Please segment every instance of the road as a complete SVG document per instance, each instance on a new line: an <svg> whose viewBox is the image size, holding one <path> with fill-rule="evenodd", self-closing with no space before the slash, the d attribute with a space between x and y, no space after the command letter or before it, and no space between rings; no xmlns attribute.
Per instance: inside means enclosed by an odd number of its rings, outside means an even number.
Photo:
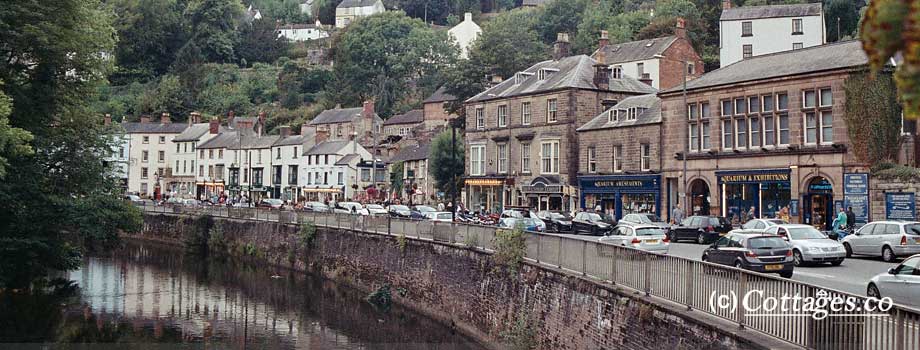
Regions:
<svg viewBox="0 0 920 350"><path fill-rule="evenodd" d="M897 263L886 263L879 258L865 257L854 257L846 259L840 266L833 266L826 264L803 267L796 267L792 279L803 282L860 295L865 295L868 281L877 274L886 272L889 268L897 265ZM671 243L669 254L680 257L687 258L699 261L703 252L707 246L689 243ZM586 240L595 240L599 237L581 235L561 234L561 236Z"/></svg>

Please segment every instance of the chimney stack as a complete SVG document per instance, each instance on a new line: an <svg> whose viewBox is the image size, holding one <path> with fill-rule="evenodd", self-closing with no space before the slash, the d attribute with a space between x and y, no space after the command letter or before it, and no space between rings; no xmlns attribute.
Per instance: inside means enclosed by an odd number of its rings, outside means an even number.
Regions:
<svg viewBox="0 0 920 350"><path fill-rule="evenodd" d="M289 137L291 133L291 129L290 126L284 125L285 126L280 126L280 134L281 138L285 138Z"/></svg>
<svg viewBox="0 0 920 350"><path fill-rule="evenodd" d="M140 118L140 123L150 123L151 120L149 116L147 115L142 115Z"/></svg>
<svg viewBox="0 0 920 350"><path fill-rule="evenodd" d="M725 10L730 9L732 8L732 4L731 0L722 0L722 9Z"/></svg>
<svg viewBox="0 0 920 350"><path fill-rule="evenodd" d="M319 144L326 141L328 139L329 135L329 134L328 130L323 130L317 129L315 135L315 144Z"/></svg>
<svg viewBox="0 0 920 350"><path fill-rule="evenodd" d="M464 15L464 22L472 22L472 13L468 12L467 11Z"/></svg>
<svg viewBox="0 0 920 350"><path fill-rule="evenodd" d="M554 45L553 55L553 59L557 61L565 57L570 56L570 48L569 37L567 33L557 33L557 40Z"/></svg>
<svg viewBox="0 0 920 350"><path fill-rule="evenodd" d="M650 86L652 86L653 81L652 80L650 77L649 73L643 73L642 77L639 79L638 80Z"/></svg>
<svg viewBox="0 0 920 350"><path fill-rule="evenodd" d="M597 55L597 62L594 66L595 69L593 81L597 88L603 90L608 90L610 81L611 73L611 69L606 63L606 57L605 50L599 49Z"/></svg>
<svg viewBox="0 0 920 350"><path fill-rule="evenodd" d="M201 123L201 114L198 112L191 112L189 118L189 125Z"/></svg>
<svg viewBox="0 0 920 350"><path fill-rule="evenodd" d="M493 75L492 74L489 78L490 82L490 88L496 86L502 82L503 80L502 76L497 74Z"/></svg>
<svg viewBox="0 0 920 350"><path fill-rule="evenodd" d="M220 127L220 123L218 117L214 117L210 120L209 125L209 133L213 135L215 135L219 133Z"/></svg>
<svg viewBox="0 0 920 350"><path fill-rule="evenodd" d="M308 132L310 128L310 127L309 123L306 123L305 121L305 123L301 125L300 131L300 135L306 135Z"/></svg>
<svg viewBox="0 0 920 350"><path fill-rule="evenodd" d="M235 123L234 117L235 117L233 109L228 112L227 119L227 123L228 127L234 127L234 121Z"/></svg>
<svg viewBox="0 0 920 350"><path fill-rule="evenodd" d="M111 125L112 123L112 119L111 114L105 114L104 117L104 125L107 126Z"/></svg>
<svg viewBox="0 0 920 350"><path fill-rule="evenodd" d="M674 30L674 34L679 38L687 40L689 40L686 27L686 21L683 17L678 17L676 21L676 26Z"/></svg>
<svg viewBox="0 0 920 350"><path fill-rule="evenodd" d="M601 30L600 34L600 38L598 42L598 49L599 51L603 51L609 44L609 36L608 31L604 30Z"/></svg>
<svg viewBox="0 0 920 350"><path fill-rule="evenodd" d="M170 114L165 112L161 114L161 117L160 122L164 124L166 124L171 123Z"/></svg>
<svg viewBox="0 0 920 350"><path fill-rule="evenodd" d="M366 118L371 119L374 117L375 111L375 105L374 107L375 102L372 100L368 100L363 103L362 117Z"/></svg>

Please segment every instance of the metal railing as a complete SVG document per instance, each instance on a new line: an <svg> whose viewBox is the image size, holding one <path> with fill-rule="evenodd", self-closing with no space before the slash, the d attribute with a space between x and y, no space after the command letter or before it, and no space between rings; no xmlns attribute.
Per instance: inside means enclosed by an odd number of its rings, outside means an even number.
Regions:
<svg viewBox="0 0 920 350"><path fill-rule="evenodd" d="M754 330L799 346L816 349L873 349L896 350L920 349L920 311L894 304L888 311L870 311L863 308L834 312L826 304L814 312L828 311L827 317L818 320L801 307L785 310L762 310L748 314L742 306L744 296L753 293L752 306L770 306L768 299L782 302L784 297L817 298L828 301L840 298L861 307L867 303L866 297L796 281L705 262L557 235L529 232L525 236L526 250L525 259L534 263L560 269L605 283L626 287L638 293L663 299L736 323L739 327ZM201 215L292 224L312 222L319 227L360 231L368 233L466 245L486 252L492 252L497 227L455 223L413 220L383 216L360 216L349 214L287 211L209 206L194 207L176 206L144 206L144 211Z"/></svg>

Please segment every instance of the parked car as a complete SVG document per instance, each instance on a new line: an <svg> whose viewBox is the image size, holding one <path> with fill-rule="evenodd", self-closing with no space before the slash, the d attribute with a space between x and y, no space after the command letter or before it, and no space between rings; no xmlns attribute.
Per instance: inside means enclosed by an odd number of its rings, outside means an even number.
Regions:
<svg viewBox="0 0 920 350"><path fill-rule="evenodd" d="M451 212L426 212L425 215L426 219L433 221L444 222L453 222L453 217Z"/></svg>
<svg viewBox="0 0 920 350"><path fill-rule="evenodd" d="M264 199L260 200L256 206L256 207L260 208L279 209L284 205L283 201L279 199L275 199L267 198L269 199Z"/></svg>
<svg viewBox="0 0 920 350"><path fill-rule="evenodd" d="M338 202L334 210L336 213L340 213L362 215L369 215L367 209L365 209L361 203L355 202Z"/></svg>
<svg viewBox="0 0 920 350"><path fill-rule="evenodd" d="M411 209L422 214L432 212L436 212L438 211L434 208L429 206L423 205L416 205Z"/></svg>
<svg viewBox="0 0 920 350"><path fill-rule="evenodd" d="M747 270L764 273L778 273L781 277L790 278L793 274L795 264L793 258L792 248L783 237L776 235L742 233L732 232L720 238L702 253L702 261L741 268Z"/></svg>
<svg viewBox="0 0 920 350"><path fill-rule="evenodd" d="M716 241L721 236L731 231L732 227L730 221L723 217L713 216L690 216L682 221L679 225L671 227L669 231L670 241L677 242L681 240L691 240L701 244L707 244Z"/></svg>
<svg viewBox="0 0 920 350"><path fill-rule="evenodd" d="M871 279L867 287L867 295L875 298L890 297L895 303L920 307L920 255L914 255L906 259L899 265L891 268L885 273L878 274Z"/></svg>
<svg viewBox="0 0 920 350"><path fill-rule="evenodd" d="M246 202L237 202L232 205L232 207L237 208L250 208L254 207L252 203ZM208 205L205 203L210 203L208 202L199 202L201 206L202 205Z"/></svg>
<svg viewBox="0 0 920 350"><path fill-rule="evenodd" d="M618 225L651 225L660 227L665 229L669 229L669 225L661 220L657 215L649 213L633 213L626 215L617 222Z"/></svg>
<svg viewBox="0 0 920 350"><path fill-rule="evenodd" d="M920 254L920 222L898 221L880 221L867 224L854 233L843 238L842 242L847 252L847 257L854 255L881 256L885 262L893 262L899 257Z"/></svg>
<svg viewBox="0 0 920 350"><path fill-rule="evenodd" d="M769 228L778 225L789 224L781 219L752 219L742 225L741 228L745 230L760 230L764 231Z"/></svg>
<svg viewBox="0 0 920 350"><path fill-rule="evenodd" d="M572 232L572 217L567 214L569 213L552 211L541 211L536 213L536 217L542 220L547 225L547 232Z"/></svg>
<svg viewBox="0 0 920 350"><path fill-rule="evenodd" d="M154 203L152 200L148 199L144 199L136 195L125 195L124 199L129 201L136 205L142 206L147 205L153 205Z"/></svg>
<svg viewBox="0 0 920 350"><path fill-rule="evenodd" d="M540 220L536 218L500 218L498 225L499 228L512 229L516 227L521 226L526 231L545 232L545 224Z"/></svg>
<svg viewBox="0 0 920 350"><path fill-rule="evenodd" d="M325 213L330 212L330 207L325 204L321 202L307 202L305 203L304 204L304 210L306 211L317 212L321 212Z"/></svg>
<svg viewBox="0 0 920 350"><path fill-rule="evenodd" d="M793 249L793 259L796 266L801 266L808 263L830 263L834 266L840 265L844 260L846 256L846 252L844 247L840 242L830 239L820 231L809 225L800 225L782 224L780 225L775 225L766 229L765 233L778 235L786 239Z"/></svg>
<svg viewBox="0 0 920 350"><path fill-rule="evenodd" d="M387 215L388 212L386 208L385 209L382 205L376 204L367 204L364 208L368 211L369 215Z"/></svg>
<svg viewBox="0 0 920 350"><path fill-rule="evenodd" d="M514 210L508 209L510 210L505 210L501 212L500 218L504 219L505 218L522 218L526 217L525 212L520 210Z"/></svg>
<svg viewBox="0 0 920 350"><path fill-rule="evenodd" d="M390 216L393 217L397 217L408 218L412 215L412 210L408 206L402 205L389 205L387 209Z"/></svg>
<svg viewBox="0 0 920 350"><path fill-rule="evenodd" d="M657 253L668 254L670 242L664 229L658 225L644 224L623 224L617 226L606 235L598 239L600 242L638 249Z"/></svg>
<svg viewBox="0 0 920 350"><path fill-rule="evenodd" d="M596 213L592 212L578 212L572 221L573 233L577 234L581 233L585 233L593 235L606 235L611 229L613 225L609 222L606 222L603 217Z"/></svg>

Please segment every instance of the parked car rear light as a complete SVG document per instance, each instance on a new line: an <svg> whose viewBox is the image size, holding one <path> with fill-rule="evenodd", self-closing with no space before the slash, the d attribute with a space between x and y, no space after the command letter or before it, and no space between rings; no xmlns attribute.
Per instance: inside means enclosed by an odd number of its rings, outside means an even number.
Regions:
<svg viewBox="0 0 920 350"><path fill-rule="evenodd" d="M637 238L633 238L632 242L630 243L635 244L639 244L642 242Z"/></svg>
<svg viewBox="0 0 920 350"><path fill-rule="evenodd" d="M793 255L792 250L787 250L785 256L788 257Z"/></svg>
<svg viewBox="0 0 920 350"><path fill-rule="evenodd" d="M663 238L662 242L665 243L669 243L670 241L670 239L666 236L667 237Z"/></svg>
<svg viewBox="0 0 920 350"><path fill-rule="evenodd" d="M746 253L745 251L745 256L752 258L757 258L757 255L751 251L747 251Z"/></svg>
<svg viewBox="0 0 920 350"><path fill-rule="evenodd" d="M714 232L715 230L713 226L708 226L707 229L708 232Z"/></svg>
<svg viewBox="0 0 920 350"><path fill-rule="evenodd" d="M900 245L907 245L907 238L906 236L902 236L900 241Z"/></svg>

